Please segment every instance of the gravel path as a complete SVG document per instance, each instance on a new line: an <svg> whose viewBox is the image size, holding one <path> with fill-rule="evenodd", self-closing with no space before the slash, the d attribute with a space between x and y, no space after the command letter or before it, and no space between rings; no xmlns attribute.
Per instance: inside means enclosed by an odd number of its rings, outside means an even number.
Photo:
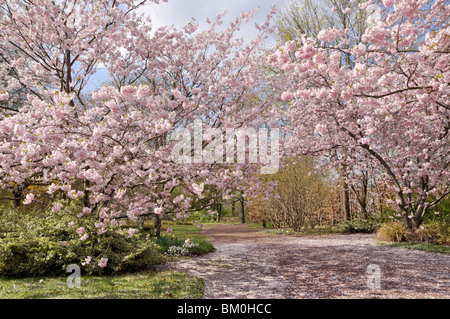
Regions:
<svg viewBox="0 0 450 319"><path fill-rule="evenodd" d="M331 235L296 237L267 235L248 228L244 225L217 225L201 231L214 244L216 251L200 257L180 260L166 265L169 269L188 272L205 279L205 299L229 299L299 299L380 298L384 299L397 298L431 298L450 299L450 255L374 245L374 235Z"/></svg>

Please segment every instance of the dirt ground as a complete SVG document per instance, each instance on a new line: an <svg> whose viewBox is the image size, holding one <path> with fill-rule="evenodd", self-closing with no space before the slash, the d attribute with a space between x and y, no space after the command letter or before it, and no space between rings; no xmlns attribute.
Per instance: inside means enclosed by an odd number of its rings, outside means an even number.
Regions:
<svg viewBox="0 0 450 319"><path fill-rule="evenodd" d="M211 299L227 298L232 299L357 299L374 298L389 299L430 298L450 299L450 259L449 255L375 245L373 235L360 234L350 235L329 235L297 237L268 235L256 229L247 228L247 225L217 225L198 232L211 240L217 251L200 257L179 260L164 266L169 269L188 272L203 278L206 285L204 298Z"/></svg>

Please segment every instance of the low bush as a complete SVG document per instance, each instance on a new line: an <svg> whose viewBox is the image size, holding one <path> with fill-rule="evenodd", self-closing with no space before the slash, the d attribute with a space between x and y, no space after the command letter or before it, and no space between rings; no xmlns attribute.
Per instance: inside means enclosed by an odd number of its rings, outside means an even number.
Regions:
<svg viewBox="0 0 450 319"><path fill-rule="evenodd" d="M391 223L386 223L381 226L377 233L377 240L389 242L419 242L437 245L445 245L450 243L450 225L445 222L436 222L424 224L417 230L413 232L407 229L403 223L397 222L389 222Z"/></svg>
<svg viewBox="0 0 450 319"><path fill-rule="evenodd" d="M0 216L0 276L17 277L40 276L58 276L66 273L66 269L69 264L76 264L80 266L83 274L91 275L121 273L144 269L153 264L162 262L164 258L158 251L158 245L137 233L129 238L128 229L119 225L109 229L105 234L99 234L93 223L94 216L76 218L81 208L77 202L66 202L65 208L57 212L49 210L44 212L34 211L19 215L15 210L3 210ZM81 235L75 232L81 227L85 228L83 234L88 234L88 239L80 240ZM98 264L102 258L108 258L106 267L101 268Z"/></svg>
<svg viewBox="0 0 450 319"><path fill-rule="evenodd" d="M381 225L377 232L376 238L380 241L395 242L403 242L408 241L412 239L412 235L407 229L403 223L398 222L394 221L394 222L385 223Z"/></svg>
<svg viewBox="0 0 450 319"><path fill-rule="evenodd" d="M414 240L417 241L437 245L443 245L450 244L450 224L446 222L435 222L429 223L423 225L418 229L414 235Z"/></svg>
<svg viewBox="0 0 450 319"><path fill-rule="evenodd" d="M336 232L341 233L373 233L377 231L380 226L376 221L356 218L351 220L347 221L340 222L340 223L333 226L333 230Z"/></svg>

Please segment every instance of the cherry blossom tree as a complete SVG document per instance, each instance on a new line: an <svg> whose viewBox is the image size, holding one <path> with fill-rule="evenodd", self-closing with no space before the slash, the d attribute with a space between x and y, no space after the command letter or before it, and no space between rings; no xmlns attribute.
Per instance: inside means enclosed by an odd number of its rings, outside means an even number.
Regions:
<svg viewBox="0 0 450 319"><path fill-rule="evenodd" d="M235 36L236 31L251 19L254 12L244 13L220 30L224 14L218 16L206 31L198 32L198 25L191 23L179 30L171 26L153 30L149 19L137 14L136 9L146 1L33 1L0 1L2 53L0 100L0 187L40 185L47 187L44 194L28 190L23 195L25 205L45 196L52 198L58 193L71 200L83 199L84 205L79 217L92 217L103 234L111 223L151 215L159 218L166 214L181 218L191 211L195 198L205 198L209 184L221 190L221 195L227 197L246 183L257 184L258 166L248 163L227 163L200 161L179 163L172 160L173 149L177 142L176 129L182 127L194 130L193 119L202 119L202 130L255 127L262 123L275 95L267 88L265 64L268 51L262 44L271 31L270 20L273 10L264 24L257 26L261 35L247 43ZM113 82L87 95L83 90L89 78L100 65L109 69ZM17 108L12 108L12 96L8 92L23 87L27 93ZM200 142L201 150L210 144L210 137ZM61 210L62 202L54 202L53 210ZM203 208L213 205L213 200L206 203Z"/></svg>
<svg viewBox="0 0 450 319"><path fill-rule="evenodd" d="M317 37L319 41L303 36L299 39L288 42L276 53L270 56L269 61L278 71L286 86L282 98L289 103L289 113L291 137L288 144L292 152L310 154L329 154L328 161L351 168L348 172L368 171L375 176L383 174L389 178L391 187L396 195L396 201L392 203L409 229L416 229L421 223L425 214L450 192L449 173L450 156L449 53L450 43L448 21L450 7L447 1L429 1L385 0L381 2L368 1L360 4L360 9L375 10L368 21L368 27L359 41L353 38L355 34L349 29L341 30L333 28L320 31Z"/></svg>
<svg viewBox="0 0 450 319"><path fill-rule="evenodd" d="M316 39L321 31L329 29L341 30L349 32L353 35L344 47L341 43L341 49L347 49L351 46L359 44L361 38L368 26L368 18L374 13L372 8L369 9L358 6L367 0L292 0L278 15L276 21L276 33L279 40L285 42L298 38L298 33L303 34L304 38ZM359 172L361 177L359 180L346 178L347 172L352 168L345 164L345 161L340 161L335 168L336 172L340 175L341 202L341 209L344 219L349 220L356 211L367 218L367 204L370 197L374 194L369 194L367 186L369 180L367 172ZM351 192L352 190L356 198L355 202L356 206L355 212L351 210ZM348 58L341 61L350 67L353 67L353 62ZM336 149L332 152L338 152L340 156L347 156L345 151Z"/></svg>
<svg viewBox="0 0 450 319"><path fill-rule="evenodd" d="M137 17L133 12L144 2L132 1L113 1L109 2L89 1L30 1L0 1L0 21L2 40L0 51L1 60L0 75L4 101L0 105L0 109L9 114L18 110L22 105L29 104L33 100L52 104L56 101L54 97L61 93L70 94L70 106L85 107L87 102L82 95L82 91L91 75L95 73L97 66L114 58L119 50L128 43L123 35L128 29L137 32L147 32L142 23L142 18ZM19 200L27 186L40 185L39 181L26 178L6 185L14 188L15 200ZM32 176L36 172L30 172Z"/></svg>

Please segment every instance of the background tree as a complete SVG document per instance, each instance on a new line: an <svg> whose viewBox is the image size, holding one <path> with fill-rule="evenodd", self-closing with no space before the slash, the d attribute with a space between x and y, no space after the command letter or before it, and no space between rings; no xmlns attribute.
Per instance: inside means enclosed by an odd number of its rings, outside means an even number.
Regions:
<svg viewBox="0 0 450 319"><path fill-rule="evenodd" d="M381 171L389 177L391 190L396 194L395 208L399 211L407 228L413 230L420 226L425 215L450 192L449 175L449 121L448 56L449 52L448 21L449 5L444 1L419 2L397 1L385 1L370 20L371 27L364 32L359 43L352 33L336 29L321 30L315 40L302 35L299 41L288 42L281 50L269 59L284 75L289 87L283 94L283 98L291 103L292 134L296 137L290 141L292 149L303 153L328 154L332 150L338 149L347 152L347 157L337 156L332 159L337 164L345 164L357 170L370 169L372 176ZM371 2L361 3L361 8L366 9ZM352 61L353 67L341 62L347 60ZM387 15L381 14L387 6L389 10Z"/></svg>
<svg viewBox="0 0 450 319"><path fill-rule="evenodd" d="M339 198L338 193L334 190L336 187L335 178L327 171L318 172L312 157L304 157L287 160L280 171L275 174L264 177L265 190L271 195L256 197L251 201L249 212L249 219L256 221L269 222L276 227L283 228L289 227L297 231L303 228L312 228L316 226L331 225L341 219L339 212Z"/></svg>
<svg viewBox="0 0 450 319"><path fill-rule="evenodd" d="M277 16L276 25L276 35L280 41L287 42L296 39L302 34L308 37L317 39L320 31L335 28L341 30L347 30L355 36L354 41L360 41L362 35L368 27L367 19L373 12L362 9L359 5L367 1L361 0L294 0L287 3Z"/></svg>
<svg viewBox="0 0 450 319"><path fill-rule="evenodd" d="M321 31L329 29L341 30L351 35L346 43L341 45L342 48L347 48L352 45L360 44L362 36L369 26L368 18L375 13L373 10L366 10L359 7L366 0L359 0L355 1L347 0L321 0L317 1L309 0L295 0L289 2L277 16L276 25L276 34L280 42L287 42L295 40L301 44L300 34L318 42L318 37ZM335 168L341 177L340 183L341 195L341 208L342 214L346 220L351 219L351 190L356 196L356 202L358 209L365 216L367 216L366 212L367 192L365 187L367 172L363 172L360 181L350 184L351 180L346 177L348 168L343 160L341 164ZM353 67L352 61L345 55L340 63ZM339 152L337 156L345 157L347 150L342 149L336 150L335 148L332 152Z"/></svg>

